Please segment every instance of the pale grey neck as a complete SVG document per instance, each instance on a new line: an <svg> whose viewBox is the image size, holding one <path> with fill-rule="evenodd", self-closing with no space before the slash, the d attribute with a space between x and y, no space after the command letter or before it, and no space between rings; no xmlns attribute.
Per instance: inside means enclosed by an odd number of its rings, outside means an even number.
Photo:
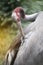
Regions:
<svg viewBox="0 0 43 65"><path fill-rule="evenodd" d="M38 15L38 13L36 13L29 15L25 15L25 20L35 20Z"/></svg>

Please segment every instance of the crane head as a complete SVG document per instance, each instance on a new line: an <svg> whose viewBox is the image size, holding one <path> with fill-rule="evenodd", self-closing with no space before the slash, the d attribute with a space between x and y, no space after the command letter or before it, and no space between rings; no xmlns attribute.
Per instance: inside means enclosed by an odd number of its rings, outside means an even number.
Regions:
<svg viewBox="0 0 43 65"><path fill-rule="evenodd" d="M25 15L24 11L22 7L18 7L14 9L11 16L12 16L13 19L18 22L21 21L21 18L25 18Z"/></svg>

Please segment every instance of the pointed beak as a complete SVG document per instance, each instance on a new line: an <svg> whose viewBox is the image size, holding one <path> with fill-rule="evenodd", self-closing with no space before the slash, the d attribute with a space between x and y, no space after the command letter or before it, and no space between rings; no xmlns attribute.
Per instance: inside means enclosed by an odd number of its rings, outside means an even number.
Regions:
<svg viewBox="0 0 43 65"><path fill-rule="evenodd" d="M12 13L11 17L14 21L15 19L15 13Z"/></svg>

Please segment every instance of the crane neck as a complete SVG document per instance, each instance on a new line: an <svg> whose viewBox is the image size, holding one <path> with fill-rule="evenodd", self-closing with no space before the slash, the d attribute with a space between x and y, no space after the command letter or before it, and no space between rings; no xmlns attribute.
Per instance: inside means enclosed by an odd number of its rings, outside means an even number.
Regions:
<svg viewBox="0 0 43 65"><path fill-rule="evenodd" d="M30 15L25 15L25 18L23 19L28 20L32 20L36 19L36 18L38 14L39 13L35 13Z"/></svg>

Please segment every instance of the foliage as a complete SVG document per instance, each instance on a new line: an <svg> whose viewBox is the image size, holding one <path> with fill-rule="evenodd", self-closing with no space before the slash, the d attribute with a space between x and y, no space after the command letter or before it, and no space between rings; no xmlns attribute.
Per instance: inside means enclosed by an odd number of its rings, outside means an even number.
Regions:
<svg viewBox="0 0 43 65"><path fill-rule="evenodd" d="M27 14L28 12L30 14L31 13L40 12L38 11L43 11L43 0L27 0L23 2L22 5L24 8Z"/></svg>
<svg viewBox="0 0 43 65"><path fill-rule="evenodd" d="M12 23L12 20L11 20L11 13L12 13L12 11L15 8L19 6L23 7L26 13L31 14L31 13L39 12L39 11L43 11L43 0L2 0L2 1L0 0L0 23L2 23L1 26L5 25L3 23L6 23L6 22L9 23L10 22L10 25ZM3 24L3 25L2 25Z"/></svg>
<svg viewBox="0 0 43 65"><path fill-rule="evenodd" d="M10 28L0 28L0 65L2 65L2 63L4 60L5 55L12 41L15 37L15 36L17 33L18 32Z"/></svg>

